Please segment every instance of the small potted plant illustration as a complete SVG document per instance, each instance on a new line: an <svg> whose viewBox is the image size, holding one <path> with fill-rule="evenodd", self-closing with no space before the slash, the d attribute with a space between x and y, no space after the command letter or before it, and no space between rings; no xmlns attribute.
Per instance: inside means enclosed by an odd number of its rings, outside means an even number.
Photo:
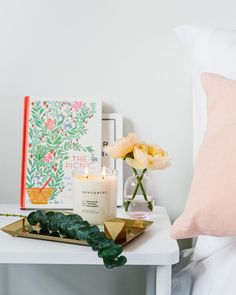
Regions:
<svg viewBox="0 0 236 295"><path fill-rule="evenodd" d="M88 133L87 122L92 119L96 111L94 103L87 104L80 101L36 101L31 103L31 116L29 120L29 137L28 154L27 173L26 186L29 197L32 204L46 204L50 201L55 200L58 195L65 187L63 179L64 175L63 162L69 158L69 151L87 152L92 155L94 152L93 146L84 146L80 144L80 138Z"/></svg>

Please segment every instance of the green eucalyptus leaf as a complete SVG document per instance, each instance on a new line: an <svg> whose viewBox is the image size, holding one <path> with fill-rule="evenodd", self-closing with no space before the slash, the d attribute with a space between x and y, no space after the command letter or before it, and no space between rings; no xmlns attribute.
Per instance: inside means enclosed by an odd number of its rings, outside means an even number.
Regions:
<svg viewBox="0 0 236 295"><path fill-rule="evenodd" d="M32 212L28 215L27 219L29 223L30 224L34 226L38 223L37 219L36 218L36 212Z"/></svg>

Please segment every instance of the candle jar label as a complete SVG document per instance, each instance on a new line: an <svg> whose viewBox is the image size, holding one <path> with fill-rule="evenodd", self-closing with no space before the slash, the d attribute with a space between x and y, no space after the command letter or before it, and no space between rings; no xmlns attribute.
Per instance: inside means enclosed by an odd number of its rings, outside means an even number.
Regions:
<svg viewBox="0 0 236 295"><path fill-rule="evenodd" d="M105 221L115 217L116 215L116 208L117 186L117 176L112 176L100 177L102 176L94 177L84 177L74 176L73 190L74 202L74 212L80 215L83 219L88 221L91 224L103 224Z"/></svg>

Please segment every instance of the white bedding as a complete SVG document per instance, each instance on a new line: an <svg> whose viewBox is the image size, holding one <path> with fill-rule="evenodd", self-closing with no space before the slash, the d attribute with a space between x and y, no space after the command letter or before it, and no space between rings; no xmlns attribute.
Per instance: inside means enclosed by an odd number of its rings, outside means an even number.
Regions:
<svg viewBox="0 0 236 295"><path fill-rule="evenodd" d="M182 256L181 263L176 266L173 271L172 295L236 295L236 241L230 245L225 247L220 250L201 260L197 261L193 261L192 254L189 250L183 251Z"/></svg>

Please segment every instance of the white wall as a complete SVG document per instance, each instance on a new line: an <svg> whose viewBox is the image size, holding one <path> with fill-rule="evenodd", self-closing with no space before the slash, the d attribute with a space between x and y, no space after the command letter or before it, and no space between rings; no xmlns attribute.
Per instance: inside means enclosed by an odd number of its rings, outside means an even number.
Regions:
<svg viewBox="0 0 236 295"><path fill-rule="evenodd" d="M160 144L167 148L173 161L173 166L169 170L152 173L155 179L157 194L157 203L166 206L172 218L176 217L183 208L192 172L192 131L190 71L185 49L173 33L173 29L176 25L189 23L213 25L236 28L235 7L234 1L219 1L207 0L192 1L186 0L172 1L106 0L62 1L0 0L0 132L1 136L0 159L1 202L17 202L19 197L21 150L22 100L24 95L54 96L58 95L99 98L104 101L104 110L123 113L125 120L125 132L134 130L145 140Z"/></svg>
<svg viewBox="0 0 236 295"><path fill-rule="evenodd" d="M136 131L143 139L166 147L173 161L173 166L169 170L153 173L158 196L157 203L166 206L173 220L180 213L184 205L192 173L192 115L190 67L185 49L173 33L173 29L176 25L187 24L206 24L236 29L236 21L235 14L236 4L234 0L164 0L74 0L42 0L38 1L28 0L0 0L0 132L1 136L0 153L0 202L18 202L19 194L21 152L22 100L24 95L58 95L99 98L104 101L104 111L111 111L123 113L125 120L125 132ZM104 291L96 294L106 295Z"/></svg>

